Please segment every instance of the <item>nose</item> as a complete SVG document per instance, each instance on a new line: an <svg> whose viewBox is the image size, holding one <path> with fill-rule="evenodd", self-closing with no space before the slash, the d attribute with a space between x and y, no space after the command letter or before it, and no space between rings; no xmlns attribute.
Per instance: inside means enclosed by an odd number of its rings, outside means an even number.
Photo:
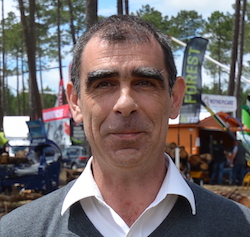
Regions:
<svg viewBox="0 0 250 237"><path fill-rule="evenodd" d="M133 95L132 91L128 88L124 88L119 91L119 96L113 108L114 112L120 114L125 117L129 116L133 113L134 113L138 110L138 106Z"/></svg>

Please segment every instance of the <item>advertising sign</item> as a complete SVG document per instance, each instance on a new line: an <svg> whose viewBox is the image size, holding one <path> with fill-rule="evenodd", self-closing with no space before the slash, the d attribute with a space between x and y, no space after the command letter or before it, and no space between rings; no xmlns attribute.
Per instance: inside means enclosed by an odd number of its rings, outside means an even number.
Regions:
<svg viewBox="0 0 250 237"><path fill-rule="evenodd" d="M182 76L184 77L186 84L186 90L184 98L182 107L180 113L180 123L195 123L199 122L200 105L201 97L201 91L202 83L201 72L202 64L208 40L200 37L194 37L187 45L184 54L182 72Z"/></svg>
<svg viewBox="0 0 250 237"><path fill-rule="evenodd" d="M236 97L232 96L221 95L207 94L202 94L202 99L205 103L208 106L215 112L221 112L219 111L226 112L235 112L237 108L237 102Z"/></svg>

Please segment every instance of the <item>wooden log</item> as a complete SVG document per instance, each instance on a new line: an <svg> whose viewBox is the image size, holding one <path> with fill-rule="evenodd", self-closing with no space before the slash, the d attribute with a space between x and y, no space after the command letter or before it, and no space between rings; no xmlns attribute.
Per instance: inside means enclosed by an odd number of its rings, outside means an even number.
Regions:
<svg viewBox="0 0 250 237"><path fill-rule="evenodd" d="M8 164L9 162L9 157L8 153L2 153L2 155L0 157L0 164Z"/></svg>
<svg viewBox="0 0 250 237"><path fill-rule="evenodd" d="M183 149L181 149L180 152L180 158L183 159L188 159L188 153Z"/></svg>
<svg viewBox="0 0 250 237"><path fill-rule="evenodd" d="M169 154L169 155L173 160L175 157L175 149L171 149L168 154Z"/></svg>
<svg viewBox="0 0 250 237"><path fill-rule="evenodd" d="M198 167L201 163L201 159L199 155L198 154L193 154L195 155L191 155L189 158L189 162L192 167Z"/></svg>
<svg viewBox="0 0 250 237"><path fill-rule="evenodd" d="M202 160L209 163L212 161L212 155L208 153L203 153L205 154L200 154L200 156L201 160Z"/></svg>
<svg viewBox="0 0 250 237"><path fill-rule="evenodd" d="M206 171L210 168L209 167L208 163L204 162L203 161L200 165L200 169L204 171Z"/></svg>
<svg viewBox="0 0 250 237"><path fill-rule="evenodd" d="M82 172L84 169L85 168L81 168L81 169L74 170L70 169L67 169L66 172L66 181L67 183L79 177Z"/></svg>
<svg viewBox="0 0 250 237"><path fill-rule="evenodd" d="M171 149L175 149L177 146L178 145L174 142L170 142L172 143L169 143L169 145Z"/></svg>

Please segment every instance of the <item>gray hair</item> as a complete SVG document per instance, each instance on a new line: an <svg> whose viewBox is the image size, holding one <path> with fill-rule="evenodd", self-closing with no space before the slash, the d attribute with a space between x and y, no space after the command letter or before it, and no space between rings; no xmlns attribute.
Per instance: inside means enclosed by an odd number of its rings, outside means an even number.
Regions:
<svg viewBox="0 0 250 237"><path fill-rule="evenodd" d="M78 40L75 46L74 50L72 63L71 70L71 80L79 96L80 96L80 77L81 57L85 47L88 42L93 36L97 36L111 43L130 42L136 43L149 42L153 37L160 45L163 51L166 69L168 73L169 79L169 89L171 94L172 89L176 80L176 76L177 72L172 51L169 45L167 36L162 33L149 23L139 18L134 16L124 15L114 15L109 17L98 22L86 31Z"/></svg>

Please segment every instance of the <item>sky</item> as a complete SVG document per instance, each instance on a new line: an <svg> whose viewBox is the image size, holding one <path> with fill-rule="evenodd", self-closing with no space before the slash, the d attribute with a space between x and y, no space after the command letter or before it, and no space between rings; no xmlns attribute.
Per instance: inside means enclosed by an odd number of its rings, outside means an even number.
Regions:
<svg viewBox="0 0 250 237"><path fill-rule="evenodd" d="M163 16L176 16L179 11L184 10L195 10L205 18L209 17L212 12L216 11L233 13L233 9L232 6L235 2L235 0L213 0L215 1L207 0L166 0L129 0L129 12L135 12L140 9L144 5L148 4L156 10L161 12ZM59 86L59 73L57 69L45 71L42 73L43 88L50 87L53 92L57 93ZM117 13L117 0L98 0L98 14L104 16L109 16ZM70 53L63 61L63 67L64 86L68 81L68 66L71 59ZM18 13L15 7L17 4L15 0L4 0L4 8L6 13L12 11L16 12ZM8 79L8 83L12 89L13 93L15 93L16 83L15 77ZM182 57L177 57L176 61L177 69L180 75L181 70ZM50 63L50 67L56 67L59 65L55 60ZM209 80L206 74L203 73L203 80ZM39 79L40 81L38 74L38 83L40 88ZM2 9L2 0L0 6Z"/></svg>

